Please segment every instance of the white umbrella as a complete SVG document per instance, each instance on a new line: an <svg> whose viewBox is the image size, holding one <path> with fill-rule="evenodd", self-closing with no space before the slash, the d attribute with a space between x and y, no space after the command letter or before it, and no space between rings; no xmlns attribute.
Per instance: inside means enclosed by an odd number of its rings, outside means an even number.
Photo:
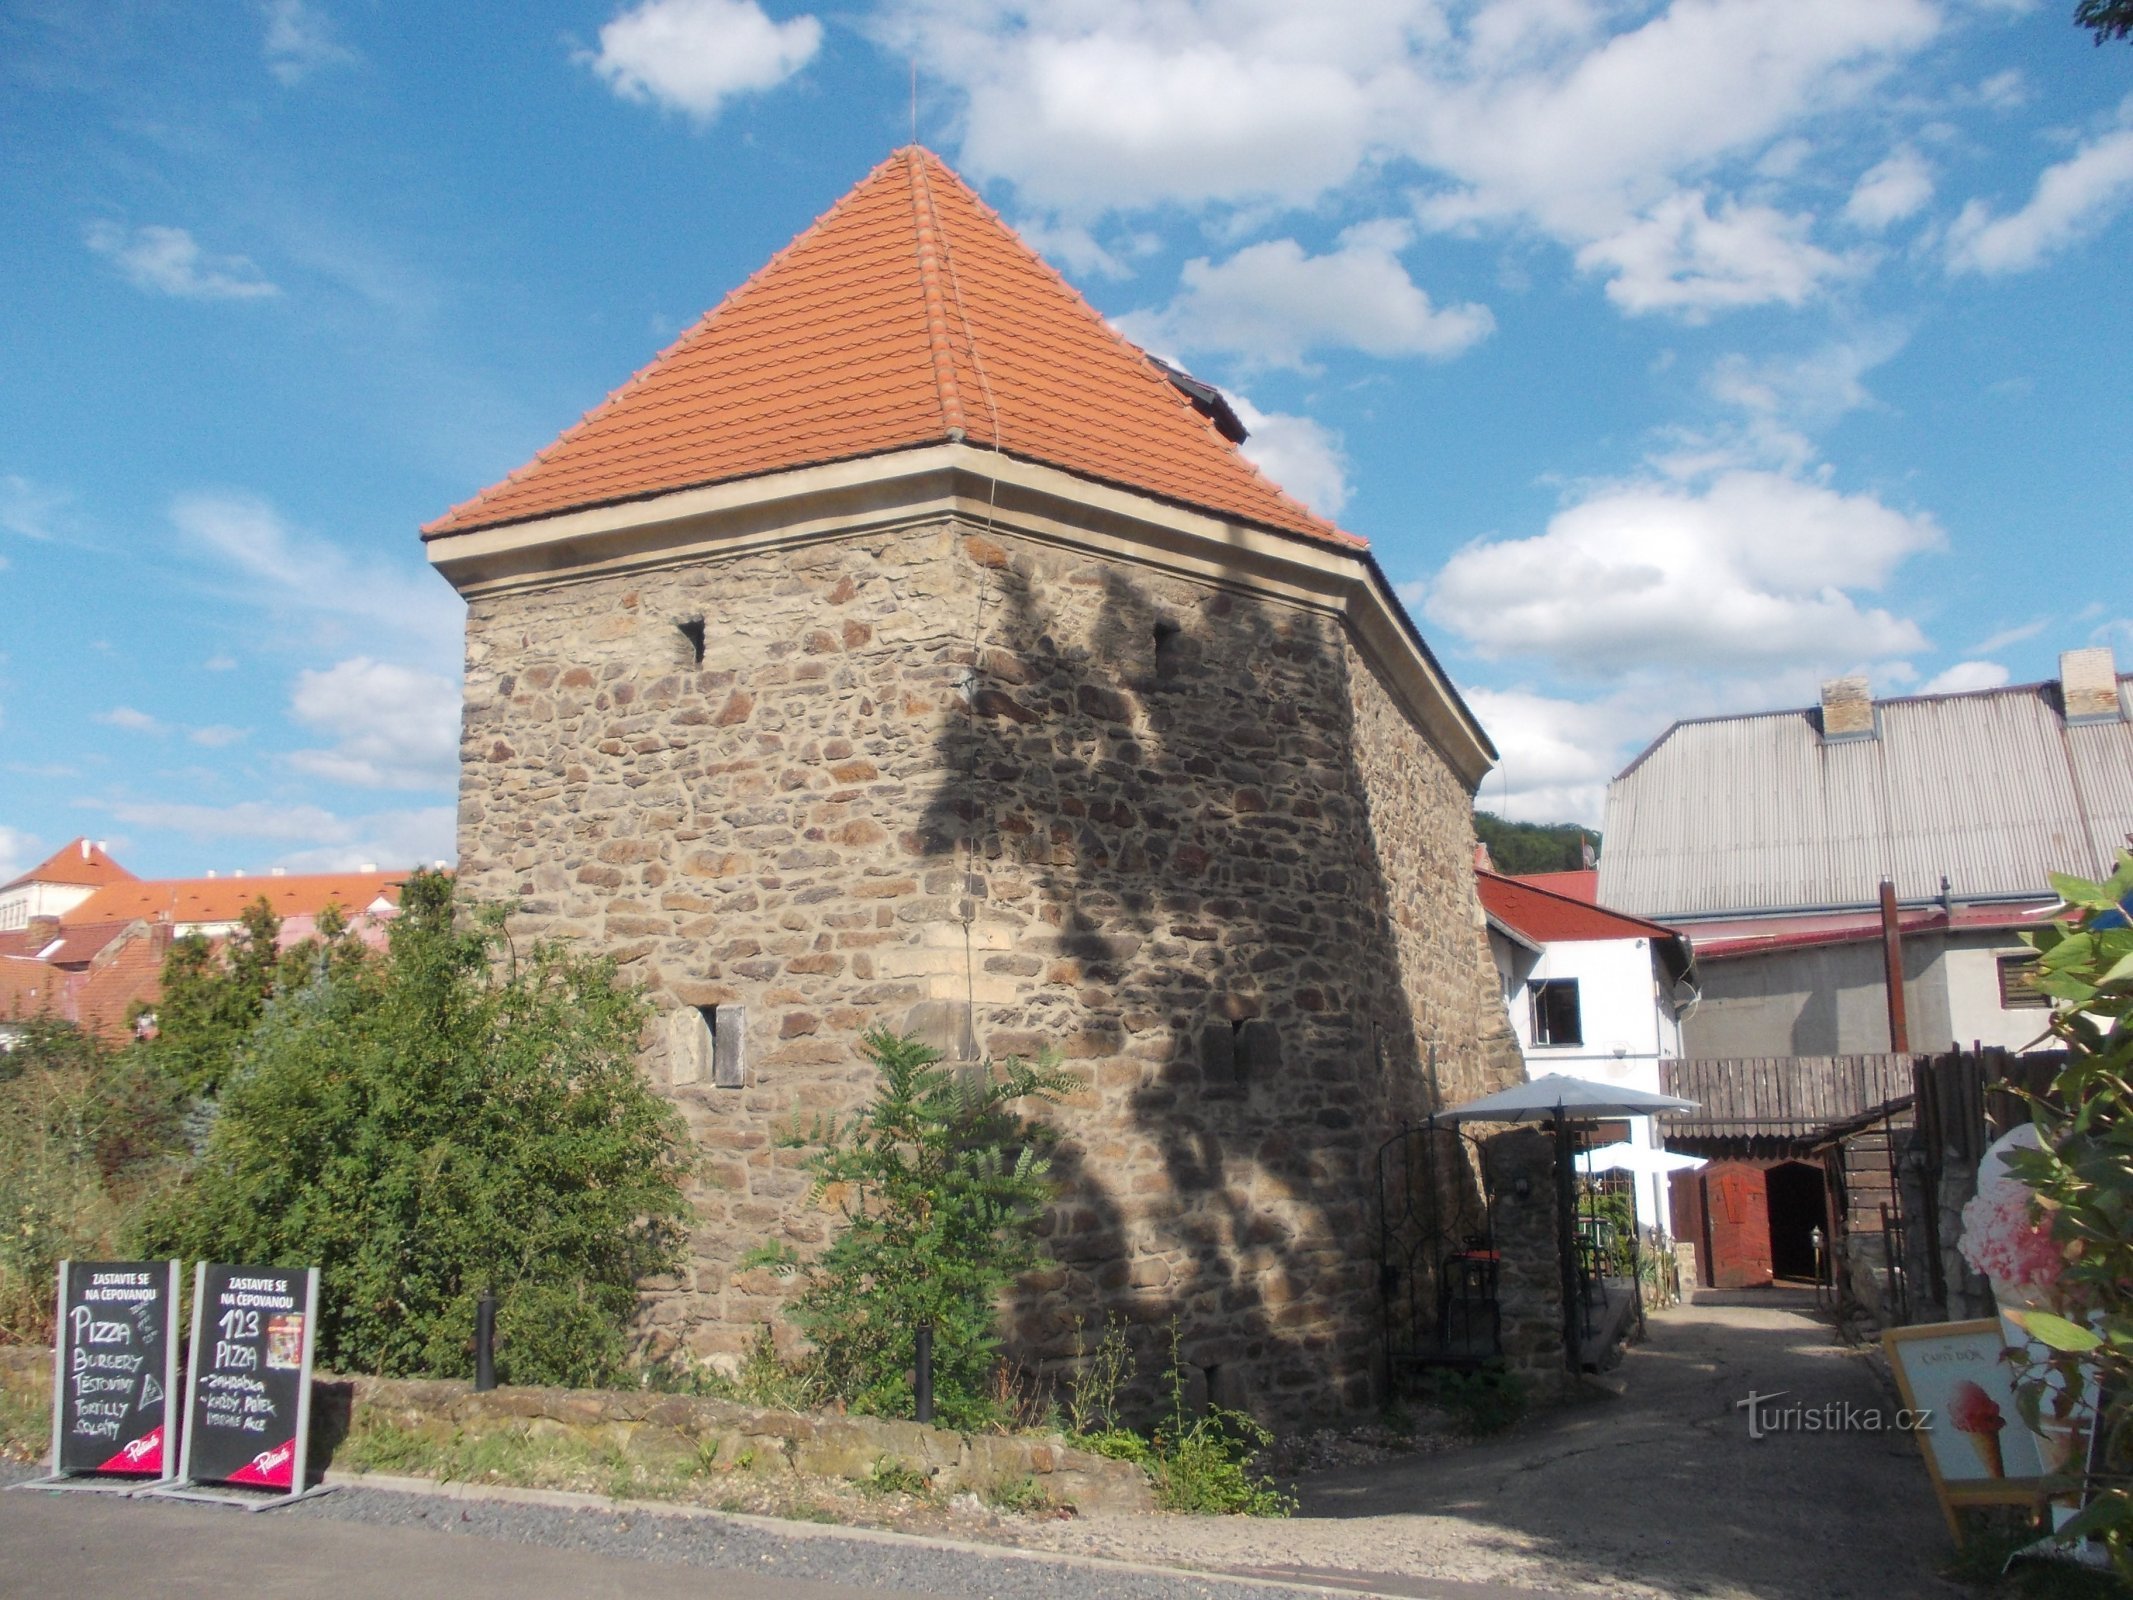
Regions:
<svg viewBox="0 0 2133 1600"><path fill-rule="evenodd" d="M1698 1104L1671 1096L1557 1074L1548 1074L1437 1114L1435 1120L1442 1122L1484 1121L1493 1122L1597 1120L1694 1110Z"/></svg>
<svg viewBox="0 0 2133 1600"><path fill-rule="evenodd" d="M1622 1141L1581 1153L1575 1158L1580 1171L1589 1174L1600 1171L1621 1170L1639 1174L1658 1176L1678 1171L1698 1170L1707 1165L1706 1159L1660 1149L1651 1149Z"/></svg>

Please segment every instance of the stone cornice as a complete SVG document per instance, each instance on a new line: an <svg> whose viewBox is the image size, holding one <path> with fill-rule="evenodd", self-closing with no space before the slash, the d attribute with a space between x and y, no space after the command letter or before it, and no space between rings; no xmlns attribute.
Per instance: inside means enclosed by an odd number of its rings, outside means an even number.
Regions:
<svg viewBox="0 0 2133 1600"><path fill-rule="evenodd" d="M1369 554L1231 521L980 447L942 444L429 538L428 558L466 599L706 559L726 557L914 525L947 516L1336 614L1409 714L1473 790L1497 755Z"/></svg>

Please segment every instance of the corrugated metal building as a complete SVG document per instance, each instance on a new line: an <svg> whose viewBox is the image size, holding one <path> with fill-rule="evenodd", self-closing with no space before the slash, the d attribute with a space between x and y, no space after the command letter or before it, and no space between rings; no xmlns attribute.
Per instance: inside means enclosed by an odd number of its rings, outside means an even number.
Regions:
<svg viewBox="0 0 2133 1600"><path fill-rule="evenodd" d="M2051 906L2050 872L2102 877L2133 834L2133 690L2106 647L2066 653L2060 680L1946 695L1871 699L1863 679L1834 680L1816 708L1676 723L1610 785L1598 890L1601 903L1679 927L1695 941L1707 998L1686 1029L1692 1055L1837 1054L1889 1048L1874 914L1881 880L1893 881L1903 914L1915 1049L1984 1042L2019 1048L2035 1036L2042 1008L2021 990L2019 930Z"/></svg>

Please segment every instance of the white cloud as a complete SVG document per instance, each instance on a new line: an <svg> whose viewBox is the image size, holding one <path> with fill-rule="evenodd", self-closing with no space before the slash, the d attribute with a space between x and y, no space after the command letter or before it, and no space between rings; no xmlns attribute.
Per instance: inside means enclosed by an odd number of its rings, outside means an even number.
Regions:
<svg viewBox="0 0 2133 1600"><path fill-rule="evenodd" d="M1861 176L1844 208L1845 218L1860 228L1878 232L1919 212L1931 199L1935 189L1931 166L1914 150L1903 146Z"/></svg>
<svg viewBox="0 0 2133 1600"><path fill-rule="evenodd" d="M1336 519L1350 496L1347 465L1338 436L1309 417L1263 412L1239 395L1228 395L1249 436L1240 450L1264 475L1323 517Z"/></svg>
<svg viewBox="0 0 2133 1600"><path fill-rule="evenodd" d="M1620 705L1609 702L1579 702L1520 689L1467 688L1462 692L1500 753L1500 764L1487 776L1476 799L1477 806L1513 820L1544 822L1572 821L1597 826L1603 811L1607 785L1620 765L1621 748L1630 730Z"/></svg>
<svg viewBox="0 0 2133 1600"><path fill-rule="evenodd" d="M302 724L333 738L332 749L304 751L291 755L291 765L313 777L368 788L408 789L452 787L457 778L460 702L458 685L438 675L359 656L322 671L302 672L292 698L292 715Z"/></svg>
<svg viewBox="0 0 2133 1600"><path fill-rule="evenodd" d="M202 670L220 673L234 670L238 665L237 660L226 652L217 652L202 663Z"/></svg>
<svg viewBox="0 0 2133 1600"><path fill-rule="evenodd" d="M598 53L588 58L594 71L615 93L629 100L655 103L709 122L731 96L774 88L802 69L817 53L824 35L821 23L809 14L774 23L755 0L644 0L600 29Z"/></svg>
<svg viewBox="0 0 2133 1600"><path fill-rule="evenodd" d="M454 857L455 811L451 806L412 808L345 817L316 806L247 801L223 807L151 801L80 801L84 808L102 811L131 826L165 830L198 840L241 841L258 857L273 857L276 846L300 846L270 861L294 871L350 870L372 861L383 867L411 866Z"/></svg>
<svg viewBox="0 0 2133 1600"><path fill-rule="evenodd" d="M2038 635L2050 625L2051 618L2037 618L2029 622L2000 629L1971 647L1976 656L1985 656Z"/></svg>
<svg viewBox="0 0 2133 1600"><path fill-rule="evenodd" d="M175 496L169 509L172 522L194 545L245 580L240 597L282 614L293 609L354 624L371 635L383 634L413 642L426 657L441 664L457 658L463 627L463 607L445 582L434 574L356 560L330 542L293 530L265 500L241 493L197 492Z"/></svg>
<svg viewBox="0 0 2133 1600"><path fill-rule="evenodd" d="M122 705L105 712L95 714L94 719L98 723L131 732L160 735L166 731L165 727L157 718L131 707Z"/></svg>
<svg viewBox="0 0 2133 1600"><path fill-rule="evenodd" d="M26 831L0 824L0 882L11 881L37 862L44 853L36 837Z"/></svg>
<svg viewBox="0 0 2133 1600"><path fill-rule="evenodd" d="M249 736L249 730L225 724L212 724L195 727L189 730L187 736L191 742L212 749L225 748L240 742Z"/></svg>
<svg viewBox="0 0 2133 1600"><path fill-rule="evenodd" d="M1735 467L1769 467L1798 477L1814 466L1818 452L1809 434L1848 413L1877 404L1864 381L1866 374L1898 354L1908 339L1907 329L1885 324L1801 353L1752 357L1736 351L1717 358L1706 375L1704 387L1712 399L1737 414L1734 419L1709 429L1677 428L1662 431L1663 448L1650 459L1668 477L1686 481Z"/></svg>
<svg viewBox="0 0 2133 1600"><path fill-rule="evenodd" d="M1763 672L1802 662L1866 660L1928 648L1917 625L1884 609L1862 607L1848 591L1880 588L1904 559L1942 545L1942 532L1929 516L1904 514L1867 495L1847 495L1776 473L1737 470L1721 474L1703 491L1670 484L1635 484L1605 489L1553 517L1546 532L1532 538L1474 542L1454 555L1429 588L1426 612L1486 657L1541 656L1571 673L1609 673L1648 664L1686 671Z"/></svg>
<svg viewBox="0 0 2133 1600"><path fill-rule="evenodd" d="M242 300L278 296L281 289L263 278L254 264L243 255L213 256L204 252L186 229L150 224L129 230L111 221L96 221L84 231L90 250L112 262L136 288L181 298Z"/></svg>
<svg viewBox="0 0 2133 1600"><path fill-rule="evenodd" d="M442 806L377 813L350 821L347 840L290 853L274 863L294 872L352 871L372 862L387 868L402 866L429 866L440 861L449 864L456 859L456 813L453 807Z"/></svg>
<svg viewBox="0 0 2133 1600"><path fill-rule="evenodd" d="M1607 297L1631 314L1678 312L1693 322L1706 320L1713 311L1773 303L1799 307L1827 280L1851 269L1844 260L1808 242L1811 217L1785 214L1771 207L1723 201L1714 217L1703 192L1682 191L1667 197L1626 228L1583 247L1575 257L1582 270L1610 272Z"/></svg>
<svg viewBox="0 0 2133 1600"><path fill-rule="evenodd" d="M1945 694L1996 688L2009 683L2011 675L2006 667L1996 662L1981 660L1965 660L1952 665L1920 685L1916 692L1922 694Z"/></svg>
<svg viewBox="0 0 2133 1600"><path fill-rule="evenodd" d="M976 178L1011 180L1021 206L1078 222L1164 206L1303 209L1366 179L1411 173L1422 179L1416 214L1434 228L1531 230L1588 255L1586 266L1624 276L1616 297L1626 308L1699 314L1772 301L1796 305L1843 265L1809 240L1807 218L1748 191L1813 178L1816 121L1853 105L1938 35L1942 18L1933 0L1689 0L1627 6L1590 0L1359 0L1302 8L1286 0L1175 0L1160 6L1081 0L890 0L876 31L896 54L916 56L962 105L959 160Z"/></svg>
<svg viewBox="0 0 2133 1600"><path fill-rule="evenodd" d="M2044 170L2029 201L2019 211L1997 218L1982 200L1968 201L1948 233L1950 271L1995 276L2030 270L2063 248L2102 227L2133 195L2133 127L2124 127L2084 144L2072 158ZM2133 115L2133 100L2120 113Z"/></svg>
<svg viewBox="0 0 2133 1600"><path fill-rule="evenodd" d="M1292 238L1249 245L1219 264L1202 257L1185 263L1180 294L1159 311L1125 319L1128 332L1143 342L1238 354L1255 363L1299 368L1313 348L1351 349L1384 358L1420 355L1438 359L1455 357L1489 334L1495 326L1489 308L1475 303L1439 308L1411 278L1396 254L1409 240L1411 229L1397 222L1350 228L1333 252L1312 257Z"/></svg>
<svg viewBox="0 0 2133 1600"><path fill-rule="evenodd" d="M269 71L285 86L293 86L324 67L355 64L358 55L337 40L331 20L321 9L305 0L266 0L261 8L266 25L262 51Z"/></svg>
<svg viewBox="0 0 2133 1600"><path fill-rule="evenodd" d="M0 528L22 537L48 542L56 538L55 517L71 503L72 497L66 493L47 489L20 475L0 475Z"/></svg>

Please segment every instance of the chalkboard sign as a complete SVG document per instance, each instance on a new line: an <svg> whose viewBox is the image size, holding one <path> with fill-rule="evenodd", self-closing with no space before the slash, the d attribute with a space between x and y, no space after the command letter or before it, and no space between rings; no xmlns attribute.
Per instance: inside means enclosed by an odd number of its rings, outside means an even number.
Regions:
<svg viewBox="0 0 2133 1600"><path fill-rule="evenodd" d="M186 1419L180 1474L188 1485L216 1484L287 1491L292 1498L304 1490L318 1270L201 1263L197 1266L187 1384Z"/></svg>
<svg viewBox="0 0 2133 1600"><path fill-rule="evenodd" d="M178 1261L162 1262L62 1262L59 1268L54 1356L53 1465L56 1478L111 1477L131 1482L172 1477L176 1458Z"/></svg>

